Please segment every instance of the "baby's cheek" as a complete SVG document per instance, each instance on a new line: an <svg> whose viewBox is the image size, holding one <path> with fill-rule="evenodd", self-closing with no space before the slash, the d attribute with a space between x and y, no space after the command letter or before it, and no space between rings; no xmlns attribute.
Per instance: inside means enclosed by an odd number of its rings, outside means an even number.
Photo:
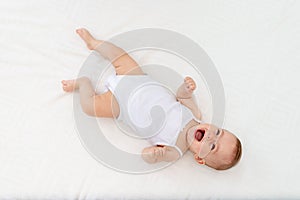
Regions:
<svg viewBox="0 0 300 200"><path fill-rule="evenodd" d="M191 144L190 149L195 153L199 153L200 149L199 141L198 143L195 139L192 143L192 146Z"/></svg>

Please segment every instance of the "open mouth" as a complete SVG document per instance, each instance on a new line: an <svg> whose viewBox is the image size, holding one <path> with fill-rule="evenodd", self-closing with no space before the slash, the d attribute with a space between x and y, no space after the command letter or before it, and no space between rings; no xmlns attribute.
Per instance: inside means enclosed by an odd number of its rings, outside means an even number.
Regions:
<svg viewBox="0 0 300 200"><path fill-rule="evenodd" d="M205 130L197 129L195 133L195 139L200 142L203 138L205 134Z"/></svg>

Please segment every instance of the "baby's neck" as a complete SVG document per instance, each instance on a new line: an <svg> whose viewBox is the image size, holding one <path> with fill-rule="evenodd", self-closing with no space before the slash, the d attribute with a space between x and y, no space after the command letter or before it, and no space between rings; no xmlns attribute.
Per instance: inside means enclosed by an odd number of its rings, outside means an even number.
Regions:
<svg viewBox="0 0 300 200"><path fill-rule="evenodd" d="M189 149L189 145L187 141L187 133L189 129L190 128L200 123L198 122L193 119L184 127L184 128L180 133L177 139L176 146L180 148L183 153L184 153Z"/></svg>

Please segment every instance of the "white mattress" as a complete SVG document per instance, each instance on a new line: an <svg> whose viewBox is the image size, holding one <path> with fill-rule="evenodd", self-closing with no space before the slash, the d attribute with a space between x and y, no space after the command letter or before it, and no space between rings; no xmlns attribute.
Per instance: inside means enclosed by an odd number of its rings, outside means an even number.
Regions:
<svg viewBox="0 0 300 200"><path fill-rule="evenodd" d="M47 199L61 198L68 199L89 199L176 198L181 199L270 198L300 198L299 185L300 152L298 149L300 137L298 133L300 126L299 58L300 42L300 2L288 0L276 1L159 1L125 1L119 0L95 1L74 0L46 1L31 0L25 1L10 0L0 2L0 160L0 199L36 199L40 198ZM151 27L169 29L185 35L197 42L208 54L215 64L223 81L226 97L226 113L224 127L236 133L242 141L244 149L242 159L238 166L226 171L217 171L197 165L193 160L192 154L188 153L180 160L171 166L153 173L137 175L123 173L110 169L96 161L82 145L76 131L73 113L73 94L65 94L61 89L60 80L75 77L90 52L86 48L74 31L79 27L86 27L98 38L107 39L122 32L140 28ZM145 63L156 57L155 53L147 52L133 55L139 63ZM101 119L107 130L111 130L114 134L118 131L110 119ZM203 108L205 114L209 115L209 111Z"/></svg>

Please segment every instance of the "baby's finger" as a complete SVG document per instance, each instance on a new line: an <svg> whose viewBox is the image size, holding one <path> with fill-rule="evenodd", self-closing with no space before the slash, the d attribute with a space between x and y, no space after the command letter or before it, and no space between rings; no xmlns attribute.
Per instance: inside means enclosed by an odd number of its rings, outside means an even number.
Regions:
<svg viewBox="0 0 300 200"><path fill-rule="evenodd" d="M156 158L160 157L161 155L160 147L156 147L154 150L154 154Z"/></svg>
<svg viewBox="0 0 300 200"><path fill-rule="evenodd" d="M158 149L158 157L162 157L163 155L162 148L160 146Z"/></svg>
<svg viewBox="0 0 300 200"><path fill-rule="evenodd" d="M163 157L164 156L166 151L166 147L162 147L161 149L160 147L160 156Z"/></svg>
<svg viewBox="0 0 300 200"><path fill-rule="evenodd" d="M188 76L186 76L184 80L187 81L185 80L190 80L192 78Z"/></svg>
<svg viewBox="0 0 300 200"><path fill-rule="evenodd" d="M158 152L159 153L157 148L154 148L153 150L153 154L156 158L158 156Z"/></svg>
<svg viewBox="0 0 300 200"><path fill-rule="evenodd" d="M190 83L193 81L191 79L186 79L188 80L185 82Z"/></svg>

